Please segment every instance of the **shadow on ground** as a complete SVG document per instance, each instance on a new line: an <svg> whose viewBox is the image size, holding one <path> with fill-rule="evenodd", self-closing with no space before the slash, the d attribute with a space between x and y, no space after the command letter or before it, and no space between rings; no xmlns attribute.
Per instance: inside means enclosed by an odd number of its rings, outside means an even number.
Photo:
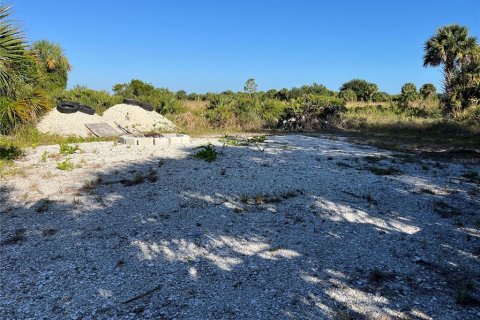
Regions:
<svg viewBox="0 0 480 320"><path fill-rule="evenodd" d="M10 319L32 317L71 318L242 319L302 319L439 318L477 318L479 311L476 299L480 267L478 228L472 221L478 218L478 201L469 196L476 185L464 184L457 191L440 194L417 192L419 185L433 189L446 188L441 169L422 170L419 163L405 164L410 167L399 176L380 176L363 169L367 164L363 158L374 150L363 146L346 151L340 141L337 148L318 148L314 138L305 138L311 143L298 148L286 137L282 137L264 149L252 147L227 147L222 149L217 161L208 163L188 157L181 159L155 158L106 172L94 171L98 178L85 181L83 189L66 192L66 201L43 200L25 205L12 201L7 186L1 190L0 203L5 209L2 215L1 314ZM439 216L436 204L442 202L461 211L446 217ZM465 295L465 306L456 303L460 293Z"/></svg>

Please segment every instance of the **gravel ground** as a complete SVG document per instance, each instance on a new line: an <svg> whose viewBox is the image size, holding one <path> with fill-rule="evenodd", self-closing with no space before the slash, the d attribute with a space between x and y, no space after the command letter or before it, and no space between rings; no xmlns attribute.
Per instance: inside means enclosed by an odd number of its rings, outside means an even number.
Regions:
<svg viewBox="0 0 480 320"><path fill-rule="evenodd" d="M58 146L43 146L30 151L17 163L19 174L2 180L0 198L1 235L0 252L0 319L476 319L480 318L479 297L480 279L480 186L461 175L479 168L471 158L453 163L434 161L352 144L340 139L328 139L291 135L270 137L265 144L234 147L225 146L214 138L193 139L189 146L161 148L148 146L130 147L109 142L80 144L81 151L69 156L58 156ZM212 142L219 152L217 160L210 163L194 158L194 147ZM70 171L61 171L55 166L68 157L75 167Z"/></svg>

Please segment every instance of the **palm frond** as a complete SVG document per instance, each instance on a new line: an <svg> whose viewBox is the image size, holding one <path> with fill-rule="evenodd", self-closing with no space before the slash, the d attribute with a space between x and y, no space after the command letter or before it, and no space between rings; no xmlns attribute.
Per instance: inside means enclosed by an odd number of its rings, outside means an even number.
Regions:
<svg viewBox="0 0 480 320"><path fill-rule="evenodd" d="M0 6L0 93L5 95L12 96L14 92L11 79L12 78L10 66L14 63L24 58L26 42L22 32L15 26L9 18L11 11L11 6Z"/></svg>

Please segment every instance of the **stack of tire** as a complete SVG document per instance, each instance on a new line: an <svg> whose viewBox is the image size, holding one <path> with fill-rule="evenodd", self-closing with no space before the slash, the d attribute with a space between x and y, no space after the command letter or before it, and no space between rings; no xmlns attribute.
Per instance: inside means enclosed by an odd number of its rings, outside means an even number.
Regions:
<svg viewBox="0 0 480 320"><path fill-rule="evenodd" d="M125 104L136 106L138 106L148 111L152 111L155 109L151 105L146 103L131 99L124 99L123 102Z"/></svg>
<svg viewBox="0 0 480 320"><path fill-rule="evenodd" d="M80 112L91 115L95 115L95 110L90 107L76 102L70 101L61 101L57 106L57 110L62 113L69 114Z"/></svg>

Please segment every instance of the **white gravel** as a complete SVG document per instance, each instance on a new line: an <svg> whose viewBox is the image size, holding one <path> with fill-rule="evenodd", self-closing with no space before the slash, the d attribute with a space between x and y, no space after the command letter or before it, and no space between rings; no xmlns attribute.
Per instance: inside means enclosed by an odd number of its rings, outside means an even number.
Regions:
<svg viewBox="0 0 480 320"><path fill-rule="evenodd" d="M265 145L245 147L225 147L215 138L192 139L191 145L163 148L152 146L127 146L108 142L80 144L81 152L68 156L58 156L58 146L43 146L29 151L25 158L16 163L22 174L0 180L1 245L0 250L0 319L479 319L479 306L462 306L455 303L456 289L466 281L474 287L473 294L478 297L480 273L479 186L461 177L463 173L478 169L470 160L464 164L407 158L374 148L354 145L340 139L334 140L292 135L270 137ZM194 158L194 147L212 142L219 152L218 160L208 163ZM374 175L368 166L399 169L399 175ZM67 158L76 166L72 171L61 171L55 167ZM45 151L49 155L44 163L40 160Z"/></svg>
<svg viewBox="0 0 480 320"><path fill-rule="evenodd" d="M135 129L142 132L159 131L172 131L176 129L175 125L166 118L158 113L153 111L147 111L140 107L124 104L118 104L111 107L104 112L103 116L96 114L90 115L80 112L69 114L61 113L55 109L47 113L41 120L37 126L38 130L45 133L59 134L65 136L74 136L87 137L94 135L86 128L85 124L92 123L107 123L120 133L116 123L128 129Z"/></svg>
<svg viewBox="0 0 480 320"><path fill-rule="evenodd" d="M85 125L85 123L100 123L105 122L102 117L97 114L91 115L79 112L69 114L61 113L56 108L46 113L37 125L37 129L41 132L46 133L59 134L65 136L76 136L85 137L92 136L91 132Z"/></svg>
<svg viewBox="0 0 480 320"><path fill-rule="evenodd" d="M156 112L152 111L147 111L139 107L125 104L118 104L106 110L103 115L104 120L116 129L115 122L120 125L129 129L133 128L143 132L156 131L160 130L165 131L175 130L175 125L163 116Z"/></svg>

